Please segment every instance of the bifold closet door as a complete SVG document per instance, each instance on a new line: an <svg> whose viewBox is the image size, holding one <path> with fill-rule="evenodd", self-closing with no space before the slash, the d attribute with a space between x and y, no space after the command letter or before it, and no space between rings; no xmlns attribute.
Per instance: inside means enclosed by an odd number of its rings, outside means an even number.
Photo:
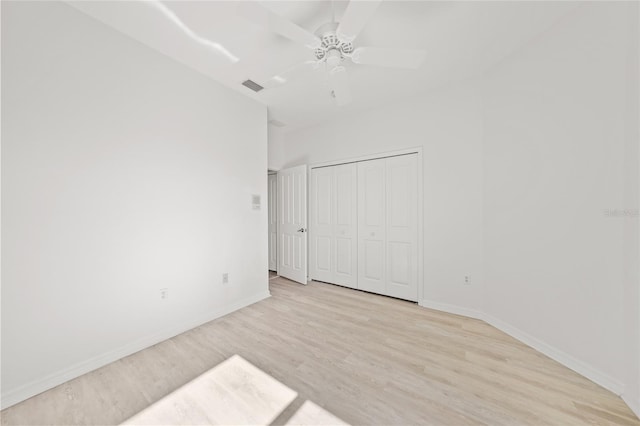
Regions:
<svg viewBox="0 0 640 426"><path fill-rule="evenodd" d="M412 154L368 161L358 162L358 288L364 290L417 302L418 295L417 220L417 155Z"/></svg>
<svg viewBox="0 0 640 426"><path fill-rule="evenodd" d="M386 209L387 265L386 288L384 294L407 300L418 301L418 252L417 248L418 236L418 225L417 160L417 154L386 158L386 196L387 202Z"/></svg>
<svg viewBox="0 0 640 426"><path fill-rule="evenodd" d="M386 178L386 159L357 162L358 201L358 289L383 294L385 293L385 277L386 273L385 248L386 238L385 234L386 200L385 182Z"/></svg>
<svg viewBox="0 0 640 426"><path fill-rule="evenodd" d="M335 205L335 225L334 229L335 245L335 266L334 283L353 288L357 288L357 167L354 163L334 166L334 176L336 200Z"/></svg>
<svg viewBox="0 0 640 426"><path fill-rule="evenodd" d="M353 288L357 287L357 210L357 169L354 163L334 166L317 168L311 170L310 229L310 279L337 284Z"/></svg>
<svg viewBox="0 0 640 426"><path fill-rule="evenodd" d="M310 216L309 238L310 242L309 252L310 264L310 278L317 281L332 282L334 265L332 261L333 255L333 234L334 220L332 212L335 199L333 180L333 167L328 167L311 169L311 198L309 202Z"/></svg>

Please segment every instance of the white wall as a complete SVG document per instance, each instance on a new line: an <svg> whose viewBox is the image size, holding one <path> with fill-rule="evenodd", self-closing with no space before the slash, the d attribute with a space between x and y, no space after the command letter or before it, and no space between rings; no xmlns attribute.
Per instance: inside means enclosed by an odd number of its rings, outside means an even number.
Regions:
<svg viewBox="0 0 640 426"><path fill-rule="evenodd" d="M625 263L624 230L626 218L606 216L606 211L626 208L624 192L625 120L630 81L639 77L629 74L630 45L633 41L628 16L638 4L601 2L583 5L523 49L495 68L486 78L483 91L484 115L484 223L485 311L523 334L536 339L568 364L618 392L624 388L627 345L625 331Z"/></svg>
<svg viewBox="0 0 640 426"><path fill-rule="evenodd" d="M640 219L638 211L640 203L640 125L638 121L640 116L640 82L638 76L640 76L640 24L640 7L636 4L636 13L630 12L627 17L631 22L629 26L629 35L631 42L627 44L628 60L629 65L627 71L628 88L626 94L625 158L625 207L632 215L624 218L624 246L626 255L624 309L625 315L624 320L626 327L625 341L628 346L626 350L625 371L626 382L623 397L640 418L640 252L639 248L640 238Z"/></svg>
<svg viewBox="0 0 640 426"><path fill-rule="evenodd" d="M339 120L285 134L285 166L331 161L421 146L423 150L424 202L424 303L429 305L454 304L475 310L482 304L481 228L482 154L480 100L472 84L451 89L443 89L424 97L355 115L342 116ZM471 275L472 285L464 285L464 275Z"/></svg>
<svg viewBox="0 0 640 426"><path fill-rule="evenodd" d="M637 60L638 4L618 2L585 3L476 81L426 94L419 98L285 134L285 165L343 159L415 146L424 146L425 305L485 319L612 390L624 393L638 407L640 336L638 282L638 217L605 217L605 211L638 209L638 83ZM462 277L471 273L472 285L463 286Z"/></svg>
<svg viewBox="0 0 640 426"><path fill-rule="evenodd" d="M277 170L281 169L284 163L284 129L273 125L269 124L268 127L268 170Z"/></svg>
<svg viewBox="0 0 640 426"><path fill-rule="evenodd" d="M260 194L266 201L267 127L266 108L118 33L65 4L54 2L2 2L2 401L5 406L224 313L268 296L267 265L267 210L251 210L251 194ZM221 286L221 273L229 272L231 285ZM169 288L168 300L160 300L159 288Z"/></svg>

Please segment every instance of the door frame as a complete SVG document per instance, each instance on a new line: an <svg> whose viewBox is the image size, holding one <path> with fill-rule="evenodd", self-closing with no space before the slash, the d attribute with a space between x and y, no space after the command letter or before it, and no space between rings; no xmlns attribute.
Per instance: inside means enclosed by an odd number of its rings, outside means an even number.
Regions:
<svg viewBox="0 0 640 426"><path fill-rule="evenodd" d="M276 203L275 204L276 216L275 218L276 222L276 231L275 246L276 266L275 270L269 269L277 274L278 260L278 213L277 215L278 209L278 189L277 174L277 170L268 169L267 175L269 180L269 176L275 176L276 182L275 200L272 201ZM268 217L269 219L271 205L269 204L272 202L270 195L270 189L268 186L267 191L268 200L267 201ZM272 242L268 241L268 254L271 250L271 243ZM268 222L268 229L270 224Z"/></svg>
<svg viewBox="0 0 640 426"><path fill-rule="evenodd" d="M417 242L418 258L418 304L424 299L424 190L423 161L423 146L404 149L377 153L340 160L327 161L310 164L308 166L308 176L311 176L311 169L334 166L344 164L354 163L371 160L413 154L417 154L417 169L418 213L418 238ZM311 195L310 179L307 179L308 190L307 191L307 201ZM308 227L312 225L307 219ZM309 244L309 238L307 238L307 244ZM307 248L307 256L310 252ZM310 213L307 208L307 215Z"/></svg>

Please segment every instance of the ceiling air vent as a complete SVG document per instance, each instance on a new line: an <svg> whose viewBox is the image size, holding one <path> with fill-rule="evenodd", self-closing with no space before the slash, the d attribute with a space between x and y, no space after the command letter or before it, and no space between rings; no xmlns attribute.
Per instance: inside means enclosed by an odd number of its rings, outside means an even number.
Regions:
<svg viewBox="0 0 640 426"><path fill-rule="evenodd" d="M254 92L258 92L264 89L264 87L249 79L243 82L242 81L242 85L254 91Z"/></svg>

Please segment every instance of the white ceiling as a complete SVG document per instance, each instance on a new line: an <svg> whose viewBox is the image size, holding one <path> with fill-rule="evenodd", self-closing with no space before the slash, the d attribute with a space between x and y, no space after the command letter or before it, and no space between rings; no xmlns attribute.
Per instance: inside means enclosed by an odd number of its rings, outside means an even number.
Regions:
<svg viewBox="0 0 640 426"><path fill-rule="evenodd" d="M293 65L313 58L313 51L252 24L237 13L238 2L212 1L169 1L163 2L191 31L199 36L221 44L240 59L235 63L205 45L197 43L149 1L72 1L67 3L149 46L206 75L267 105L270 118L286 123L286 129L297 128L323 121L338 115L369 108L421 93L440 86L479 75L552 25L557 20L578 5L574 2L487 2L383 1L356 41L355 46L399 47L423 49L427 51L427 60L418 70L403 70L360 65L347 63L354 102L344 107L335 106L330 98L325 72L319 69L281 86L255 93L239 84L248 78L260 83ZM271 1L262 4L312 32L331 18L331 1ZM347 7L347 1L334 1L337 22Z"/></svg>

